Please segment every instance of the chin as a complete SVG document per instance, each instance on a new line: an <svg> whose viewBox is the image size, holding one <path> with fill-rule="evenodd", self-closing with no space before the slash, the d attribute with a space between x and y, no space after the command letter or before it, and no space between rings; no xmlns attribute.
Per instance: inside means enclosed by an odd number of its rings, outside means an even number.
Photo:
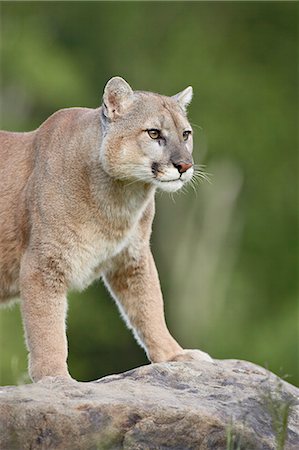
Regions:
<svg viewBox="0 0 299 450"><path fill-rule="evenodd" d="M182 180L178 179L179 180L171 181L161 181L155 180L154 184L159 190L167 192L175 192L182 188L184 186L184 182Z"/></svg>

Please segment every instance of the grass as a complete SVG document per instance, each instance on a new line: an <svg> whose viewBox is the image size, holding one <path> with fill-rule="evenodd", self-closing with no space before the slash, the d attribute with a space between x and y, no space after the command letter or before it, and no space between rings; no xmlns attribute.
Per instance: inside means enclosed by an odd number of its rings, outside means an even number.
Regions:
<svg viewBox="0 0 299 450"><path fill-rule="evenodd" d="M263 399L265 403L265 407L269 413L271 418L272 428L274 432L275 436L276 445L275 450L284 450L287 438L288 427L288 423L289 419L294 403L294 399L290 396L283 396L286 398L283 398L282 387L282 381L278 380L276 388L274 391L269 390L263 395Z"/></svg>
<svg viewBox="0 0 299 450"><path fill-rule="evenodd" d="M283 393L283 387L282 380L278 379L275 389L269 387L265 389L263 386L263 391L260 396L260 400L264 406L265 412L270 416L272 429L275 437L275 450L284 450L287 442L288 424L294 403L294 399L291 395ZM242 433L237 432L232 419L226 429L226 450L242 450Z"/></svg>
<svg viewBox="0 0 299 450"><path fill-rule="evenodd" d="M227 428L226 433L226 450L241 450L241 436L237 433L236 433L234 429L232 419L231 421Z"/></svg>

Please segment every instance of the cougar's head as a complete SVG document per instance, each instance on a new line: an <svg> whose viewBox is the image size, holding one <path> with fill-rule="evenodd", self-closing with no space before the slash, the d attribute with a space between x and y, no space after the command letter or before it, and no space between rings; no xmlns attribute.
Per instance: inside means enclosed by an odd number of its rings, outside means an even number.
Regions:
<svg viewBox="0 0 299 450"><path fill-rule="evenodd" d="M140 182L153 185L163 190L171 192L179 189L193 177L192 147L193 149L192 130L186 115L186 108L192 97L192 88L188 87L183 91L173 97L169 97L149 92L133 91L126 81L119 77L114 77L108 81L104 91L103 100L101 111L103 134L103 138L100 151L100 160L105 171L113 178L127 182Z"/></svg>

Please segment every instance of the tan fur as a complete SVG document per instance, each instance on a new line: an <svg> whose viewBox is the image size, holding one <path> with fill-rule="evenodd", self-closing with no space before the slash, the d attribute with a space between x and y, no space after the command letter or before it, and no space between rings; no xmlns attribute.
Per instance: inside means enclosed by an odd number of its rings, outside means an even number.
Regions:
<svg viewBox="0 0 299 450"><path fill-rule="evenodd" d="M5 303L19 294L29 356L30 377L35 381L47 376L69 377L67 366L67 343L65 331L66 297L69 288L82 289L101 276L116 300L125 319L152 362L171 360L178 358L209 358L205 353L198 351L184 351L170 335L165 323L162 297L157 273L149 245L154 209L154 195L157 187L169 191L177 190L193 177L192 167L180 175L176 163L192 163L192 136L185 142L182 138L183 130L191 129L184 110L191 99L192 89L188 88L173 98L142 92L134 92L122 78L115 77L106 84L102 106L97 109L75 108L57 111L35 131L27 133L0 132L0 303ZM163 139L152 140L146 129L162 129Z"/></svg>

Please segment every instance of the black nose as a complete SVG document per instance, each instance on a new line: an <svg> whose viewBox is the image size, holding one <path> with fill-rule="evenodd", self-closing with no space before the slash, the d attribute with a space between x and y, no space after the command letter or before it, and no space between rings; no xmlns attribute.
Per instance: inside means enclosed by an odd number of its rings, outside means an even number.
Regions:
<svg viewBox="0 0 299 450"><path fill-rule="evenodd" d="M173 163L174 167L177 168L177 169L181 174L185 172L190 168L191 168L193 164L192 163L188 163L181 162L177 163Z"/></svg>

